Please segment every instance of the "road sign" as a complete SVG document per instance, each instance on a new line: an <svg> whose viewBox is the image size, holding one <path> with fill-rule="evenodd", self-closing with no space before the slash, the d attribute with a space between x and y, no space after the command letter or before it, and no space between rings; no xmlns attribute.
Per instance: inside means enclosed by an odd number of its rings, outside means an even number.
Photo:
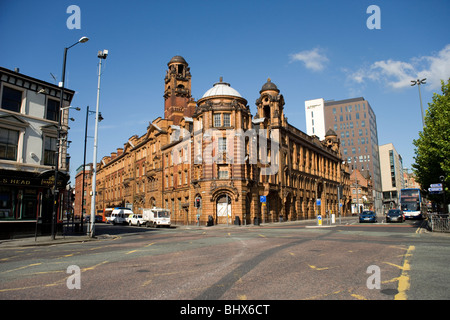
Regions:
<svg viewBox="0 0 450 320"><path fill-rule="evenodd" d="M443 188L441 187L432 187L428 188L428 191L432 192L439 191L443 191Z"/></svg>
<svg viewBox="0 0 450 320"><path fill-rule="evenodd" d="M260 201L261 203L265 203L266 201L266 196L260 196Z"/></svg>
<svg viewBox="0 0 450 320"><path fill-rule="evenodd" d="M430 188L442 188L443 187L442 183L439 183L435 184L430 184Z"/></svg>
<svg viewBox="0 0 450 320"><path fill-rule="evenodd" d="M317 206L321 205L321 199L317 199L316 201L316 205L319 205Z"/></svg>

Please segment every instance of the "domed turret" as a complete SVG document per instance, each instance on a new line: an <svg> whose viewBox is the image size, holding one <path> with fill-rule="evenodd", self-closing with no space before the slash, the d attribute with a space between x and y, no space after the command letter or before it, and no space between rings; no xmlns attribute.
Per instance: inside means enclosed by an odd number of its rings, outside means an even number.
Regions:
<svg viewBox="0 0 450 320"><path fill-rule="evenodd" d="M172 64L173 63L180 63L188 65L187 64L186 60L181 56L177 55L173 57L168 63L168 65Z"/></svg>
<svg viewBox="0 0 450 320"><path fill-rule="evenodd" d="M337 135L335 131L330 128L330 130L329 128L325 135L325 137L337 137Z"/></svg>
<svg viewBox="0 0 450 320"><path fill-rule="evenodd" d="M267 82L263 85L261 91L260 89L260 94L265 91L276 91L278 94L280 91L274 83L272 83L270 78L268 78Z"/></svg>

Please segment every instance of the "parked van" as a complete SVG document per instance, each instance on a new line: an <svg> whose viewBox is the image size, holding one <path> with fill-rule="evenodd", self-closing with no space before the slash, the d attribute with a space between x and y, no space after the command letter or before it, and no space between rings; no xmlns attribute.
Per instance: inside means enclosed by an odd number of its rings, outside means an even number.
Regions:
<svg viewBox="0 0 450 320"><path fill-rule="evenodd" d="M114 208L110 216L107 221L108 223L117 224L126 224L127 222L126 218L130 215L134 214L133 213L132 210L128 208L124 208L118 207L119 208Z"/></svg>
<svg viewBox="0 0 450 320"><path fill-rule="evenodd" d="M169 227L171 226L170 212L168 209L158 208L155 207L151 209L143 209L143 217L145 221L147 227L151 226L152 227L166 226Z"/></svg>

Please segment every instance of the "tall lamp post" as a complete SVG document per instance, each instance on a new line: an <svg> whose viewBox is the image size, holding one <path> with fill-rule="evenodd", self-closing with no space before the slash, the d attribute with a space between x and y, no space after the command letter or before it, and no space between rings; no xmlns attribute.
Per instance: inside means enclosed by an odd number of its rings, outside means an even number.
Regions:
<svg viewBox="0 0 450 320"><path fill-rule="evenodd" d="M421 84L425 84L426 82L426 78L422 79L419 79L410 81L412 82L411 86L417 85L418 86L419 94L420 103L422 118L422 124L424 128L424 114L423 110L421 94L420 87Z"/></svg>
<svg viewBox="0 0 450 320"><path fill-rule="evenodd" d="M94 113L95 113L95 111L91 111L89 110L89 106L87 106L86 116L85 129L84 153L83 170L82 186L81 213L80 226L82 233L83 231L83 227L84 207L84 202L85 198L84 194L85 190L85 181L86 153L87 137L88 122L88 118L89 114ZM99 113L99 121L100 123L103 119L101 113Z"/></svg>
<svg viewBox="0 0 450 320"><path fill-rule="evenodd" d="M79 43L85 43L90 39L86 37L81 37L77 42L70 46L65 48L64 51L63 61L62 78L60 84L61 89L60 92L60 106L58 116L57 141L55 157L54 185L53 195L54 201L53 206L52 219L51 236L52 240L55 240L56 234L56 225L59 193L58 186L58 181L59 159L61 140L61 128L62 122L61 122L63 106L64 86L66 65L67 51L71 48Z"/></svg>
<svg viewBox="0 0 450 320"><path fill-rule="evenodd" d="M95 235L94 229L95 223L96 187L96 182L97 160L97 145L98 133L99 111L100 85L102 60L106 58L108 54L108 50L98 51L99 64L98 73L98 80L97 97L96 110L95 129L94 144L93 159L92 190L91 206L90 229L90 237L94 237Z"/></svg>

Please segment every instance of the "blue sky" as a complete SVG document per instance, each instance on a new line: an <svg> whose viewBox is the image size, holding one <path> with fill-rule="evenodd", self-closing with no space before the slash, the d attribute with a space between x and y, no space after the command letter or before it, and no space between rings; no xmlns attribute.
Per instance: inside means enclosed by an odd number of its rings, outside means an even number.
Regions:
<svg viewBox="0 0 450 320"><path fill-rule="evenodd" d="M144 134L149 122L163 114L164 106L163 93L166 64L174 55L182 55L190 65L192 77L192 95L197 101L221 76L247 100L253 114L261 86L270 78L278 86L286 101L285 112L291 124L306 132L304 101L319 98L339 100L363 96L370 103L377 117L379 144L392 143L403 158L404 166L410 168L413 162L414 148L412 143L422 126L418 89L410 86L411 79L427 77L427 84L421 87L424 109L431 100L434 91L440 93L440 79L450 78L450 0L415 1L349 0L281 1L178 1L49 1L1 0L0 5L0 27L2 34L0 65L8 69L20 68L21 73L53 83L52 73L60 81L64 47L69 46L85 35L91 39L68 50L66 87L77 91L71 105L81 107L81 112L70 111L76 121L70 124L71 175L83 163L83 157L86 105L93 111L96 106L98 50L109 49L109 55L103 65L100 110L105 120L100 123L98 160L121 147L131 136ZM65 11L71 4L80 7L81 29L68 29L66 23L71 14ZM380 29L368 29L366 23L372 14L366 12L370 4L380 7ZM87 148L87 162L92 162L93 139L89 138ZM94 115L89 118L89 137L94 135Z"/></svg>

